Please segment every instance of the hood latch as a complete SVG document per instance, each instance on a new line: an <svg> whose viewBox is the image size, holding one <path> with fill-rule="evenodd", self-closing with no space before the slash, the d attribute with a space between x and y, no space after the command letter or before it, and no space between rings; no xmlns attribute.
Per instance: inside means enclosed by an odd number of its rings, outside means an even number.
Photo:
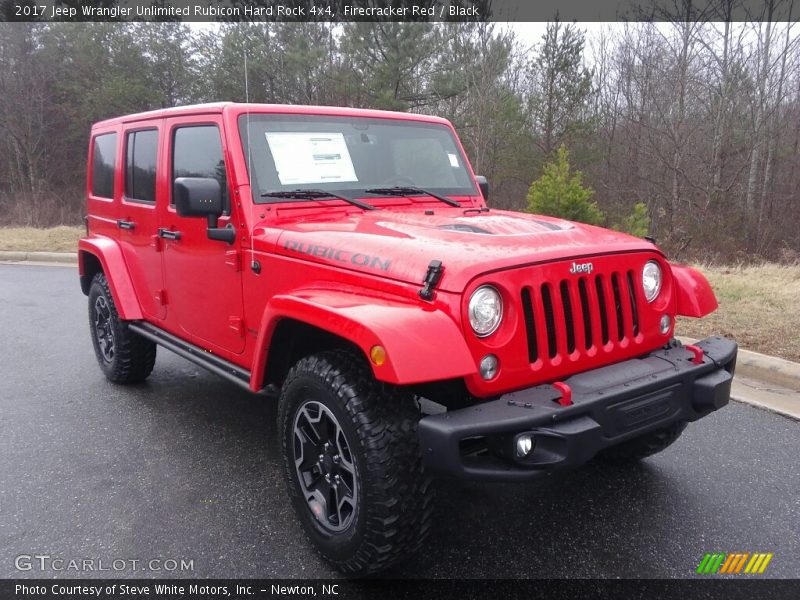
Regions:
<svg viewBox="0 0 800 600"><path fill-rule="evenodd" d="M443 273L443 268L441 260L432 260L429 264L426 274L423 281L424 285L422 289L419 290L418 294L423 300L430 301L432 300L434 295L433 290L440 280Z"/></svg>

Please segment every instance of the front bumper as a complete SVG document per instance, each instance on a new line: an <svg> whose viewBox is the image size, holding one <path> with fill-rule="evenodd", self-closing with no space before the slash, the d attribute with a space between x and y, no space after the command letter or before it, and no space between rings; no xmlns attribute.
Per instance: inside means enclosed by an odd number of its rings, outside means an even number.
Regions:
<svg viewBox="0 0 800 600"><path fill-rule="evenodd" d="M696 344L704 352L699 358L685 347L677 346L656 351L642 358L629 360L572 376L564 381L572 390L572 406L561 406L556 402L562 394L550 385L542 385L504 395L498 399L463 409L425 417L418 423L418 433L426 465L431 471L464 478L505 481L531 480L551 472L581 465L606 448L680 421L694 421L728 404L738 345L732 341L719 336L708 338ZM523 433L531 434L535 443L533 451L524 458L518 458L513 450L516 437Z"/></svg>

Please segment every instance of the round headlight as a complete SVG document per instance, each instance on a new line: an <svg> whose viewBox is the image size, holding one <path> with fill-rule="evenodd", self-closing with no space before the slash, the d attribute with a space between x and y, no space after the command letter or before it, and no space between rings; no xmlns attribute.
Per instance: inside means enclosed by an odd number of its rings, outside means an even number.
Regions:
<svg viewBox="0 0 800 600"><path fill-rule="evenodd" d="M468 315L471 327L477 336L481 337L485 337L493 333L498 327L502 318L502 300L498 291L494 288L490 286L480 286L471 296L468 307Z"/></svg>
<svg viewBox="0 0 800 600"><path fill-rule="evenodd" d="M645 297L648 302L652 302L658 295L661 288L662 280L662 271L658 263L654 261L648 261L643 268L642 277L642 284Z"/></svg>

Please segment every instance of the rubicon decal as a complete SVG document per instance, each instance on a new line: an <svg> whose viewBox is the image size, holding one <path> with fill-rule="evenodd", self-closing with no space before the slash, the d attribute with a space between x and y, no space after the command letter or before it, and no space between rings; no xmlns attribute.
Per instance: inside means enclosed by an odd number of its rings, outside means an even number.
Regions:
<svg viewBox="0 0 800 600"><path fill-rule="evenodd" d="M323 245L307 243L293 240L288 240L283 244L286 250L319 258L325 258L336 261L350 263L358 266L375 268L385 271L389 270L391 263L391 259L385 259L381 257L332 247Z"/></svg>
<svg viewBox="0 0 800 600"><path fill-rule="evenodd" d="M773 553L753 553L746 552L742 553L706 553L696 570L696 574L763 574L773 557Z"/></svg>

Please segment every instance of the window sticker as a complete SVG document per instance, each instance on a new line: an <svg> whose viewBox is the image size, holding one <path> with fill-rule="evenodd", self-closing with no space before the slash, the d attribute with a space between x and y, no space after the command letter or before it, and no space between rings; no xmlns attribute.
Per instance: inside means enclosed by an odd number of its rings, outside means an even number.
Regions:
<svg viewBox="0 0 800 600"><path fill-rule="evenodd" d="M447 153L451 167L455 168L459 168L459 164L457 156L455 153L451 153Z"/></svg>
<svg viewBox="0 0 800 600"><path fill-rule="evenodd" d="M348 149L342 133L272 132L266 132L265 136L274 160L279 180L282 185L340 182L358 182Z"/></svg>

